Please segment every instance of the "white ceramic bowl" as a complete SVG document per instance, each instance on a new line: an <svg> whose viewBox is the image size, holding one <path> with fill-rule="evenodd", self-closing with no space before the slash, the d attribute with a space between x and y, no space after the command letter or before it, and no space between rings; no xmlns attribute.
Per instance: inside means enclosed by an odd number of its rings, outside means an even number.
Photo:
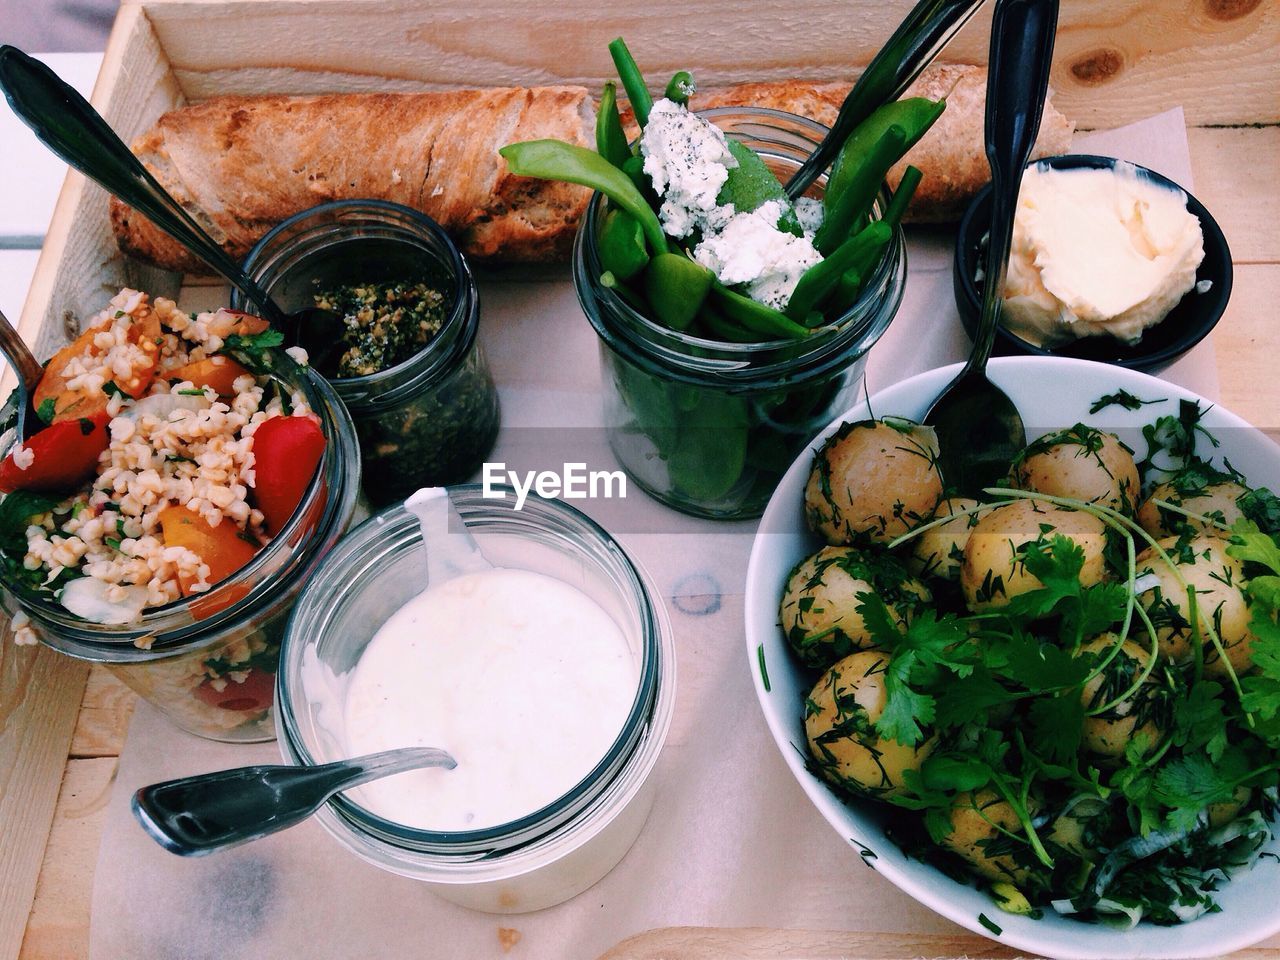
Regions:
<svg viewBox="0 0 1280 960"><path fill-rule="evenodd" d="M777 609L785 580L792 567L823 544L804 528L803 493L814 451L842 422L892 414L919 420L935 397L958 371L959 365L925 372L884 390L846 412L819 435L783 477L763 517L751 554L747 578L745 620L748 659L761 707L784 761L842 842L849 843L868 864L915 899L966 928L1021 950L1055 957L1105 960L1212 957L1241 949L1280 931L1276 894L1280 866L1268 858L1224 886L1216 896L1222 911L1173 928L1144 923L1129 932L1072 920L1047 911L1040 921L1001 912L985 891L950 879L933 867L909 859L884 835L881 808L871 801L845 803L806 768L801 703L809 688L808 676L791 655L778 624ZM1078 421L1120 432L1142 458L1145 452L1139 427L1177 410L1180 399L1205 401L1194 393L1148 375L1100 363L1061 358L1013 357L992 360L988 374L1018 405L1030 439ZM1255 485L1280 489L1280 448L1237 416L1214 406L1201 421L1222 443L1213 453L1216 462L1227 459ZM1088 408L1098 398L1121 388L1144 400L1165 399L1132 412L1115 405L1091 415ZM998 935L981 924L981 913L1002 929ZM1280 842L1273 841L1268 849L1280 852Z"/></svg>

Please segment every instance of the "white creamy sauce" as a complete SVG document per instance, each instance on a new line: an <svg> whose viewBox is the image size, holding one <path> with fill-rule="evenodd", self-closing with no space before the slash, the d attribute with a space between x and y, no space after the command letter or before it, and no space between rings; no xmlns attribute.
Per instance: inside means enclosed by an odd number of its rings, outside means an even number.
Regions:
<svg viewBox="0 0 1280 960"><path fill-rule="evenodd" d="M1005 295L1004 323L1033 344L1055 345L1081 336L1108 334L1127 342L1137 342L1147 328L1160 321L1196 285L1195 272L1203 258L1203 236L1198 219L1186 210L1186 194L1162 187L1139 175L1131 164L1117 163L1114 169L1053 170L1033 166L1024 173L1019 197Z"/></svg>
<svg viewBox="0 0 1280 960"><path fill-rule="evenodd" d="M592 598L560 580L529 571L499 568L443 581L411 599L382 626L362 654L346 686L344 734L351 756L415 745L444 747L459 761L455 770L416 770L375 781L354 791L354 799L382 817L416 828L441 831L473 830L512 822L554 801L578 784L605 755L620 732L631 707L638 683L637 667L620 627Z"/></svg>
<svg viewBox="0 0 1280 960"><path fill-rule="evenodd" d="M805 235L800 237L777 227L781 216L792 211L791 204L774 199L750 211L737 211L732 204L718 205L717 198L737 160L732 156L724 133L718 127L666 98L655 102L640 141L645 171L662 200L659 215L666 233L680 240L697 231L702 238L693 251L695 260L708 268L726 285L744 285L751 298L779 310L785 307L803 272L822 259L811 240L821 224L823 209L819 200L799 199L793 209Z"/></svg>

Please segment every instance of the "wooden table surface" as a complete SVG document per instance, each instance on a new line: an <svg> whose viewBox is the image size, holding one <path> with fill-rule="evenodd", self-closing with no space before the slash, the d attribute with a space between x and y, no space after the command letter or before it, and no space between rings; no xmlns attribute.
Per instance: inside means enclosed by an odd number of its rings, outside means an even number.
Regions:
<svg viewBox="0 0 1280 960"><path fill-rule="evenodd" d="M1192 127L1189 136L1197 195L1216 216L1232 248L1236 282L1229 309L1214 335L1223 404L1260 427L1280 428L1280 381L1275 360L1280 334L1277 306L1280 302L1280 127ZM87 956L93 876L106 809L135 696L97 666L89 670L63 774L62 784L19 954L22 960L73 960ZM954 938L885 936L870 933L671 929L632 938L609 953L610 960L678 955L687 958L710 957L973 956L1009 956L1009 952L979 937L958 933ZM0 732L8 716L0 710ZM1263 955L1267 951L1247 951L1244 955Z"/></svg>

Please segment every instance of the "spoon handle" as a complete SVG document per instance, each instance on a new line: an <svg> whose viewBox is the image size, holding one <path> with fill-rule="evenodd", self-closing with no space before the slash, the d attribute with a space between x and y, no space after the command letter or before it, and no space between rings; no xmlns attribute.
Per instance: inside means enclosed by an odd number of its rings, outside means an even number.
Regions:
<svg viewBox="0 0 1280 960"><path fill-rule="evenodd" d="M883 104L896 100L941 51L985 0L920 0L873 59L846 98L828 134L786 184L786 192L791 199L799 197L835 159L841 147L856 127Z"/></svg>
<svg viewBox="0 0 1280 960"><path fill-rule="evenodd" d="M0 350L7 358L28 390L33 390L43 375L43 365L39 362L5 315L0 311Z"/></svg>
<svg viewBox="0 0 1280 960"><path fill-rule="evenodd" d="M218 245L212 242L188 212L161 186L97 112L76 90L64 82L49 67L12 46L4 45L0 47L0 85L12 109L57 156L150 219L245 293L271 323L279 323L283 318L271 300Z"/></svg>
<svg viewBox="0 0 1280 960"><path fill-rule="evenodd" d="M974 347L966 370L984 368L992 350L1006 275L1021 178L1037 137L1048 85L1059 5L1058 0L996 0L992 26L985 121L985 147L992 174L992 202L982 312Z"/></svg>
<svg viewBox="0 0 1280 960"><path fill-rule="evenodd" d="M132 811L148 834L165 848L181 856L199 856L247 842L292 826L311 815L333 794L377 778L415 768L432 767L453 768L457 764L447 752L433 748L407 748L316 766L264 765L242 767L164 782L139 789L132 798Z"/></svg>

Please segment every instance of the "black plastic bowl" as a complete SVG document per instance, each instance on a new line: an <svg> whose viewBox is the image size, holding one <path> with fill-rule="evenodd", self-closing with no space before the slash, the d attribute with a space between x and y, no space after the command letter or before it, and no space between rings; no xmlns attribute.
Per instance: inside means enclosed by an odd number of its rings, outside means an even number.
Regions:
<svg viewBox="0 0 1280 960"><path fill-rule="evenodd" d="M1002 327L997 332L994 354L1001 355L1021 354L1070 357L1104 362L1150 372L1168 365L1207 336L1221 318L1230 297L1233 275L1230 251L1219 225L1200 202L1179 185L1160 174L1135 164L1138 174L1159 185L1175 188L1187 194L1187 209L1199 219L1203 235L1204 258L1197 271L1196 281L1208 280L1212 284L1204 294L1191 289L1162 321L1146 330L1138 344L1129 345L1108 335L1087 337L1053 348L1036 346ZM990 184L977 194L961 220L954 259L953 285L956 303L966 331L972 338L980 315L982 288L973 278L984 265L983 241L990 227ZM1060 169L1093 168L1110 169L1118 162L1115 158L1087 155L1066 155L1038 160L1035 164Z"/></svg>

